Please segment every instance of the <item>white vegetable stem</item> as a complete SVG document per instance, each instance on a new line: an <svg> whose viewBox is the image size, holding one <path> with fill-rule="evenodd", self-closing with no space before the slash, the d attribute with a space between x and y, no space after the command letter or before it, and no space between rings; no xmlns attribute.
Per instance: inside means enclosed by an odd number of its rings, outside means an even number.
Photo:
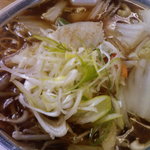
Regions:
<svg viewBox="0 0 150 150"><path fill-rule="evenodd" d="M47 12L42 15L43 18L49 21L54 22L62 13L64 8L66 7L67 3L66 1L62 0L58 2L55 6L50 8Z"/></svg>
<svg viewBox="0 0 150 150"><path fill-rule="evenodd" d="M99 45L98 44L103 42L104 37L103 28L103 24L100 22L92 22L89 21L85 22L79 22L71 24L70 24L60 27L52 34L55 39L61 42L66 44L68 47L72 47L73 49L77 49L81 47L92 48L94 48Z"/></svg>
<svg viewBox="0 0 150 150"><path fill-rule="evenodd" d="M124 91L124 97L127 107L127 109L131 112L136 114L141 117L150 121L150 85L150 61L146 60L140 60L135 69L131 72L129 78L127 82L127 85Z"/></svg>

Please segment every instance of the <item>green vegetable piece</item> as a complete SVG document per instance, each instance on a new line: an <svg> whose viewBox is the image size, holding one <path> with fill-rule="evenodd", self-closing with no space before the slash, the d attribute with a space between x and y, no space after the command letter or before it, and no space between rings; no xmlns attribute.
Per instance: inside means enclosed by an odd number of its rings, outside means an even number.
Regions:
<svg viewBox="0 0 150 150"><path fill-rule="evenodd" d="M117 119L123 116L121 114L113 113L105 116L101 119L99 120L101 121L97 121L101 124L104 123L111 121L115 119Z"/></svg>
<svg viewBox="0 0 150 150"><path fill-rule="evenodd" d="M87 108L88 106L89 110L90 111L79 110L76 115L72 118L73 120L74 121L80 124L88 123L92 122L91 123L96 121L105 116L111 109L112 108L111 101L110 97L106 95L102 95L104 96L98 96L89 100L84 101L80 104L79 108L81 106ZM92 110L93 107L97 110L95 111Z"/></svg>
<svg viewBox="0 0 150 150"><path fill-rule="evenodd" d="M108 122L110 123L101 124L103 125L97 125L93 127L95 128L91 128L91 130L89 136L90 140L92 145L98 145L102 144L102 143L107 137L109 133L113 122ZM99 135L100 136L95 137L95 135ZM100 135L99 134L100 132Z"/></svg>
<svg viewBox="0 0 150 150"><path fill-rule="evenodd" d="M53 47L48 46L44 46L44 48L48 51L52 52L56 52L65 53L65 50Z"/></svg>
<svg viewBox="0 0 150 150"><path fill-rule="evenodd" d="M33 38L37 38L35 39L42 41L55 45L60 44L58 42L50 38L37 35L33 35Z"/></svg>
<svg viewBox="0 0 150 150"><path fill-rule="evenodd" d="M138 54L139 57L145 59L150 59L150 41L148 40L145 44L140 50Z"/></svg>
<svg viewBox="0 0 150 150"><path fill-rule="evenodd" d="M81 84L92 80L98 76L97 72L96 71L94 66L89 64L86 64L82 67L84 67L83 72L84 72L84 76L82 80Z"/></svg>
<svg viewBox="0 0 150 150"><path fill-rule="evenodd" d="M66 25L71 23L66 20L66 19L59 17L56 22L56 24L59 26L61 26Z"/></svg>
<svg viewBox="0 0 150 150"><path fill-rule="evenodd" d="M97 77L98 75L96 70L94 66L95 65L88 64L90 63L83 62L82 66L81 67L81 71L83 75L83 77L80 82L76 85L76 87L80 87L81 86L85 83L91 81Z"/></svg>
<svg viewBox="0 0 150 150"><path fill-rule="evenodd" d="M33 38L36 38L38 40L43 41L47 43L53 45L51 46L44 46L45 48L46 49L53 52L60 52L64 53L66 51L72 51L72 50L68 48L65 44L58 42L48 37L45 37L37 35L33 35Z"/></svg>

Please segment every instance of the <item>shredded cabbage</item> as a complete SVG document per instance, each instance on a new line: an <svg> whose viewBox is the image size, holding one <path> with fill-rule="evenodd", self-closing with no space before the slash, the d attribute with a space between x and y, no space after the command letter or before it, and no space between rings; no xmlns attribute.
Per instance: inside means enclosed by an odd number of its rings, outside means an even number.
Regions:
<svg viewBox="0 0 150 150"><path fill-rule="evenodd" d="M122 97L126 103L127 108L130 112L135 114L145 119L150 120L150 115L149 117L150 110L149 112L150 99L149 101L150 94L149 89L150 91L150 84L149 86L150 78L150 64L149 60L145 60L143 59L138 62L136 67L132 70L128 79L127 84L124 88L123 93L124 91L124 95Z"/></svg>
<svg viewBox="0 0 150 150"><path fill-rule="evenodd" d="M58 27L56 31L49 35L49 37L53 36L53 38L61 42L62 43L64 43L69 47L73 48L75 50L81 47L83 47L90 48L88 47L94 48L100 44L98 43L102 43L104 39L104 35L103 26L102 22L95 22L87 21L85 22L78 22Z"/></svg>
<svg viewBox="0 0 150 150"><path fill-rule="evenodd" d="M139 47L139 51L136 51L136 53L139 58L146 59L150 59L150 41L149 40L145 42L143 46Z"/></svg>
<svg viewBox="0 0 150 150"><path fill-rule="evenodd" d="M144 24L140 23L136 24L127 24L117 23L116 29L116 33L117 32L119 33L117 37L117 38L121 43L128 51L136 47L143 39L146 35L145 28Z"/></svg>
<svg viewBox="0 0 150 150"><path fill-rule="evenodd" d="M49 21L54 22L62 13L64 8L66 7L67 3L65 0L63 0L55 4L55 6L54 6L49 9L48 10L47 12L42 14L42 18Z"/></svg>
<svg viewBox="0 0 150 150"><path fill-rule="evenodd" d="M128 53L129 51L130 53L130 50L136 47L146 36L150 34L150 26L149 28L150 20L150 11L149 9L145 9L140 12L142 20L137 23L125 24L127 23L117 23L116 26L116 36L117 38L126 49Z"/></svg>

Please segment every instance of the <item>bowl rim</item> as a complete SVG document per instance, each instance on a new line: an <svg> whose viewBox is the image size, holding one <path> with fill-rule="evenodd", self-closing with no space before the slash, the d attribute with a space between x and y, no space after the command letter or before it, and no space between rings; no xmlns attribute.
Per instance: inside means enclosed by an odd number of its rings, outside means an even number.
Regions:
<svg viewBox="0 0 150 150"><path fill-rule="evenodd" d="M3 150L21 150L26 149L22 146L21 146L11 137L4 131L1 129L0 132L0 149L3 148ZM126 2L130 4L134 4L141 9L150 8L150 3L149 6L146 5L148 0L140 0L142 1L138 0L131 0L133 1L129 0L123 0ZM146 150L150 150L150 147L149 147L147 148L146 149Z"/></svg>

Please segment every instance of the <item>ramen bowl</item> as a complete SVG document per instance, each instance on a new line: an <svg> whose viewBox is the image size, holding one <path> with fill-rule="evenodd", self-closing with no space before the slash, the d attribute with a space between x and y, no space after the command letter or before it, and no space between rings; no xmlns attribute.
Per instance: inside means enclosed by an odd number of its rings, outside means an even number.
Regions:
<svg viewBox="0 0 150 150"><path fill-rule="evenodd" d="M129 0L121 1L117 0L87 1L70 0L42 1L42 3L37 0L33 4L30 0L30 4L24 1L18 3L14 3L1 11L3 15L0 15L1 24L0 47L0 94L1 102L0 125L1 129L0 136L0 149L26 150L51 149L79 150L83 149L92 150L139 149L143 150L149 147L150 128L149 105L149 82L150 70L149 66L150 52L150 30L149 26L150 20L150 12L147 1L143 1L147 5Z"/></svg>

